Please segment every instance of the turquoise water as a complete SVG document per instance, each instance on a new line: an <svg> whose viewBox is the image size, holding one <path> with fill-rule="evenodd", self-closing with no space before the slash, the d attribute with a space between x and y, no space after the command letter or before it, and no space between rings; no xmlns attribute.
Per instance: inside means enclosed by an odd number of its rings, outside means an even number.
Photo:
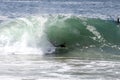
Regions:
<svg viewBox="0 0 120 80"><path fill-rule="evenodd" d="M72 16L58 15L49 15L45 16L31 16L24 18L23 17L5 20L6 21L1 22L0 27L0 65L0 78L6 80L49 80L61 80L59 79L66 80L74 80L72 79L79 80L94 80L119 79L119 68L120 62L119 64L120 41L120 25L115 22L116 21L110 20L106 20L98 18L89 18L70 15ZM65 48L59 45L63 45L64 44Z"/></svg>
<svg viewBox="0 0 120 80"><path fill-rule="evenodd" d="M28 54L32 52L31 51L40 53L41 54L59 54L57 55L64 53L65 55L68 53L69 53L68 57L72 53L74 57L83 56L79 53L81 53L84 55L83 53L93 56L93 59L95 55L92 55L92 53L99 54L98 56L99 58L99 55L107 55L107 57L109 57L108 55L119 55L120 46L120 25L115 22L117 21L109 20L104 20L97 18L90 18L75 16L67 16L61 15L55 16L51 16L47 15L49 16L32 16L24 18L20 18L12 19L5 21L1 23L0 36L1 53L5 48L5 51L7 51L11 53L15 53L24 52L24 50L28 51ZM61 47L62 44L65 44L65 47ZM91 51L91 55L90 53Z"/></svg>
<svg viewBox="0 0 120 80"><path fill-rule="evenodd" d="M120 24L116 22L116 21L119 16L120 8L120 1L118 0L89 0L39 0L41 1L35 0L8 0L4 1L0 0L0 80L58 80L119 80L120 70L120 41Z"/></svg>

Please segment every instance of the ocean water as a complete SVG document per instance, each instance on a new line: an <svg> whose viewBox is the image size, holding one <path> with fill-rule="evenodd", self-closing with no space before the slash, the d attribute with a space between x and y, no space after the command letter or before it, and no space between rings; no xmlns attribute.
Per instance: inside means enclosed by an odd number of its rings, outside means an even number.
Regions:
<svg viewBox="0 0 120 80"><path fill-rule="evenodd" d="M119 80L120 78L120 24L116 22L120 15L120 0L0 0L0 80L58 80Z"/></svg>

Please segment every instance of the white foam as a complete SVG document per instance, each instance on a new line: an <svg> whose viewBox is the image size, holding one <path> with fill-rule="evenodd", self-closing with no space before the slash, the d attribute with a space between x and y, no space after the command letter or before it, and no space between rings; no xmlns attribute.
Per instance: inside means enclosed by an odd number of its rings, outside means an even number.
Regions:
<svg viewBox="0 0 120 80"><path fill-rule="evenodd" d="M95 27L88 25L86 29L87 29L91 32L99 39L101 38L101 36L99 32L97 31Z"/></svg>
<svg viewBox="0 0 120 80"><path fill-rule="evenodd" d="M36 16L25 18L18 18L14 20L12 20L12 22L0 24L3 25L4 25L2 31L1 29L0 40L1 44L0 42L1 47L0 48L0 52L8 54L8 53L21 54L30 54L34 53L32 54L38 53L36 54L52 53L55 49L55 48L48 40L46 35L44 31L45 27L44 25L47 20L47 18L40 16L41 17ZM11 26L7 26L3 24L7 24ZM29 46L30 45L32 46Z"/></svg>
<svg viewBox="0 0 120 80"><path fill-rule="evenodd" d="M93 33L97 38L97 40L98 38L100 42L104 41L104 39L101 35L96 29L94 26L88 25L87 25L86 29ZM96 40L95 36L94 38L93 36L93 40Z"/></svg>
<svg viewBox="0 0 120 80"><path fill-rule="evenodd" d="M0 16L0 20L7 20L9 18L6 16Z"/></svg>
<svg viewBox="0 0 120 80"><path fill-rule="evenodd" d="M6 76L0 76L0 79L5 80L20 80L22 79L18 77Z"/></svg>

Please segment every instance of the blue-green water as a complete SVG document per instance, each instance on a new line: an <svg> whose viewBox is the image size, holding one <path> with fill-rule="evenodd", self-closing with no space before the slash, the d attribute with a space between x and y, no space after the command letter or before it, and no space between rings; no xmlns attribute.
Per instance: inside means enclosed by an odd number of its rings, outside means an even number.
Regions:
<svg viewBox="0 0 120 80"><path fill-rule="evenodd" d="M89 18L77 16L54 15L50 15L44 16L46 15L42 16L32 16L24 18L23 17L19 18L5 20L5 21L1 22L0 26L0 51L1 55L0 56L1 66L0 74L1 74L0 78L2 79L9 80L13 79L14 80L22 80L27 79L38 80L42 79L43 80L47 80L48 78L51 80L57 80L61 79L74 80L72 79L78 80L85 79L87 80L92 79L106 79L119 79L119 72L120 38L120 25L115 22L116 21L110 20L105 20L98 18ZM63 45L64 44L65 48L59 45Z"/></svg>
<svg viewBox="0 0 120 80"><path fill-rule="evenodd" d="M4 1L0 0L0 79L5 80L119 80L120 70L119 72L120 66L120 61L119 63L120 57L120 24L116 21L119 16L120 8L120 4L119 0L114 0L116 1L111 0L107 1L108 0L73 0L45 0L41 1L35 0L8 0Z"/></svg>

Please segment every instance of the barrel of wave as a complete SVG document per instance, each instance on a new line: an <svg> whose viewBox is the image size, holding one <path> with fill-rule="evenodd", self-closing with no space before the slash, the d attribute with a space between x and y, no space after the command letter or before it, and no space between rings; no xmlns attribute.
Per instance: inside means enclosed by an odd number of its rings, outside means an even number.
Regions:
<svg viewBox="0 0 120 80"><path fill-rule="evenodd" d="M63 44L69 48L73 48L77 47L81 48L88 47L94 47L111 46L120 46L120 25L116 24L116 22L111 20L104 20L97 18L88 18L73 16L59 16L55 17L51 16L48 21L47 21L45 26L47 27L45 31L46 31L47 35L47 36L49 40L53 45L57 47L63 45Z"/></svg>

